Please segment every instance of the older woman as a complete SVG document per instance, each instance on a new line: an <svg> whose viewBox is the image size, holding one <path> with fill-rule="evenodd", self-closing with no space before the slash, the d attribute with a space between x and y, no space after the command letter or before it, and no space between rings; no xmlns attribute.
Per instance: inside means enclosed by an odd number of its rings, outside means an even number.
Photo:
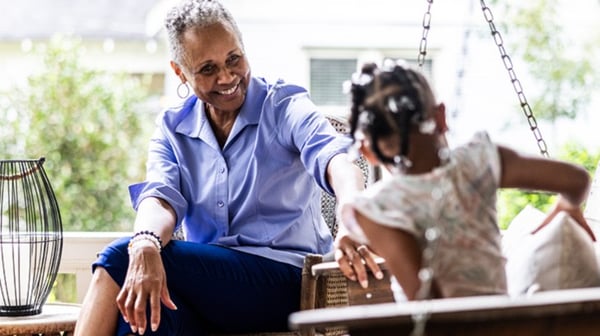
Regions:
<svg viewBox="0 0 600 336"><path fill-rule="evenodd" d="M210 332L278 331L287 329L287 316L299 308L302 258L309 253L328 253L333 247L332 238L320 215L320 188L339 197L354 195L362 186L362 176L359 169L347 160L345 153L349 140L339 136L310 100L305 89L282 82L272 83L251 75L240 32L229 12L218 1L186 0L171 10L166 19L166 27L172 55L171 67L181 81L178 94L193 93L180 108L170 109L161 114L149 148L146 181L130 186L131 199L137 212L134 236L114 241L102 251L93 266L94 275L77 324L76 335L124 335L132 333L170 335L199 335ZM341 233L338 256L343 262L356 254L356 244ZM355 273L350 276L363 282L366 277L363 263L354 263ZM187 241L171 240L173 232L181 226ZM367 254L366 260L376 272L377 267Z"/></svg>

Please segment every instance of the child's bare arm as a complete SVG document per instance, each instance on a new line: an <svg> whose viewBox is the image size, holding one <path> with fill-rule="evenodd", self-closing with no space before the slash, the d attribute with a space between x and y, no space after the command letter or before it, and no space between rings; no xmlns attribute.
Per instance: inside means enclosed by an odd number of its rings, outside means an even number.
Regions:
<svg viewBox="0 0 600 336"><path fill-rule="evenodd" d="M574 206L579 207L587 196L590 184L590 178L589 174L583 167L564 161L555 160L542 157L530 156L520 154L513 150L503 146L498 146L501 163L501 172L500 187L505 188L519 188L523 189L544 191L558 193Z"/></svg>
<svg viewBox="0 0 600 336"><path fill-rule="evenodd" d="M409 300L414 300L421 283L418 277L418 273L421 266L421 250L414 236L402 230L382 225L369 219L357 211L355 215L364 232L371 242L376 242L373 246L375 252L386 260L386 264L401 286L406 296Z"/></svg>
<svg viewBox="0 0 600 336"><path fill-rule="evenodd" d="M554 160L541 157L528 156L520 154L513 150L502 146L498 146L501 162L501 174L500 187L511 188L518 188L551 192L559 194L559 198L544 221L533 232L537 232L547 224L561 211L566 212L582 226L595 242L595 236L586 221L581 210L581 205L587 196L590 184L590 175L583 167L564 161Z"/></svg>

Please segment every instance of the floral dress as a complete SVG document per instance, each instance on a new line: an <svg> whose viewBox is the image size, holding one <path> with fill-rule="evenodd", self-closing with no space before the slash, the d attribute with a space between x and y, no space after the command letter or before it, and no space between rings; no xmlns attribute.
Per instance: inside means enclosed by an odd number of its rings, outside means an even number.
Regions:
<svg viewBox="0 0 600 336"><path fill-rule="evenodd" d="M500 168L500 160L497 148L491 141L487 133L476 133L468 143L451 151L450 160L444 165L426 174L412 175L396 174L375 183L341 208L343 221L354 238L364 243L369 243L352 214L354 209L370 219L383 225L403 230L413 235L424 249L426 247L425 230L433 226L437 228L440 235L436 242L436 252L431 263L435 279L443 297L454 297L487 294L506 294L505 258L502 253L500 232L497 224L496 211L496 192L499 186Z"/></svg>

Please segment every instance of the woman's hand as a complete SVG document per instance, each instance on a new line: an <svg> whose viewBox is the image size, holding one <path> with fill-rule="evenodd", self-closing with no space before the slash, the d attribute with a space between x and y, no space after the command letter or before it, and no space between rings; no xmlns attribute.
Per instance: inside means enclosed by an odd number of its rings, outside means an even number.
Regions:
<svg viewBox="0 0 600 336"><path fill-rule="evenodd" d="M340 224L338 227L338 231L335 242L335 259L340 267L340 271L348 278L353 281L358 281L363 288L368 288L368 282L367 268L372 272L377 279L383 279L384 276L375 258L379 257L367 245L359 243L354 239L350 237L350 232L352 231L349 227L354 229L357 238L364 234L360 230L356 221L354 209L347 204L346 200L340 198L338 202L338 218L340 218Z"/></svg>
<svg viewBox="0 0 600 336"><path fill-rule="evenodd" d="M138 332L141 336L145 332L147 324L146 317L148 302L150 305L150 316L151 330L156 331L160 322L160 305L161 301L167 307L171 309L177 309L170 297L167 289L166 276L160 253L160 252L150 241L139 241L130 249L130 259L127 274L122 288L117 297L117 305L125 321L129 323L133 332Z"/></svg>
<svg viewBox="0 0 600 336"><path fill-rule="evenodd" d="M377 279L383 279L383 274L375 259L378 256L370 250L368 246L357 243L347 235L342 235L338 234L338 239L336 239L335 259L338 263L341 271L346 277L354 281L358 281L363 288L368 288L368 283L367 268L374 274Z"/></svg>

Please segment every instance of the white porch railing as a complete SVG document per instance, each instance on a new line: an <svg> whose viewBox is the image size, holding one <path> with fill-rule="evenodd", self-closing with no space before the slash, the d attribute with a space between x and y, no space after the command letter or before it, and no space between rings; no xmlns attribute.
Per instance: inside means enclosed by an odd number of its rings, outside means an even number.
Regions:
<svg viewBox="0 0 600 336"><path fill-rule="evenodd" d="M91 264L96 259L96 255L102 248L113 240L131 234L130 232L64 232L62 259L60 264L59 273L64 273L75 274L76 280L77 302L82 302L92 277L91 270ZM600 162L599 162L586 204L585 212L585 216L589 223L596 232L600 232L600 173Z"/></svg>
<svg viewBox="0 0 600 336"><path fill-rule="evenodd" d="M63 246L62 257L59 269L59 273L75 274L76 282L77 302L81 303L84 297L92 277L91 264L95 261L97 253L101 251L103 247L115 239L121 237L132 234L129 232L64 232L63 237Z"/></svg>

